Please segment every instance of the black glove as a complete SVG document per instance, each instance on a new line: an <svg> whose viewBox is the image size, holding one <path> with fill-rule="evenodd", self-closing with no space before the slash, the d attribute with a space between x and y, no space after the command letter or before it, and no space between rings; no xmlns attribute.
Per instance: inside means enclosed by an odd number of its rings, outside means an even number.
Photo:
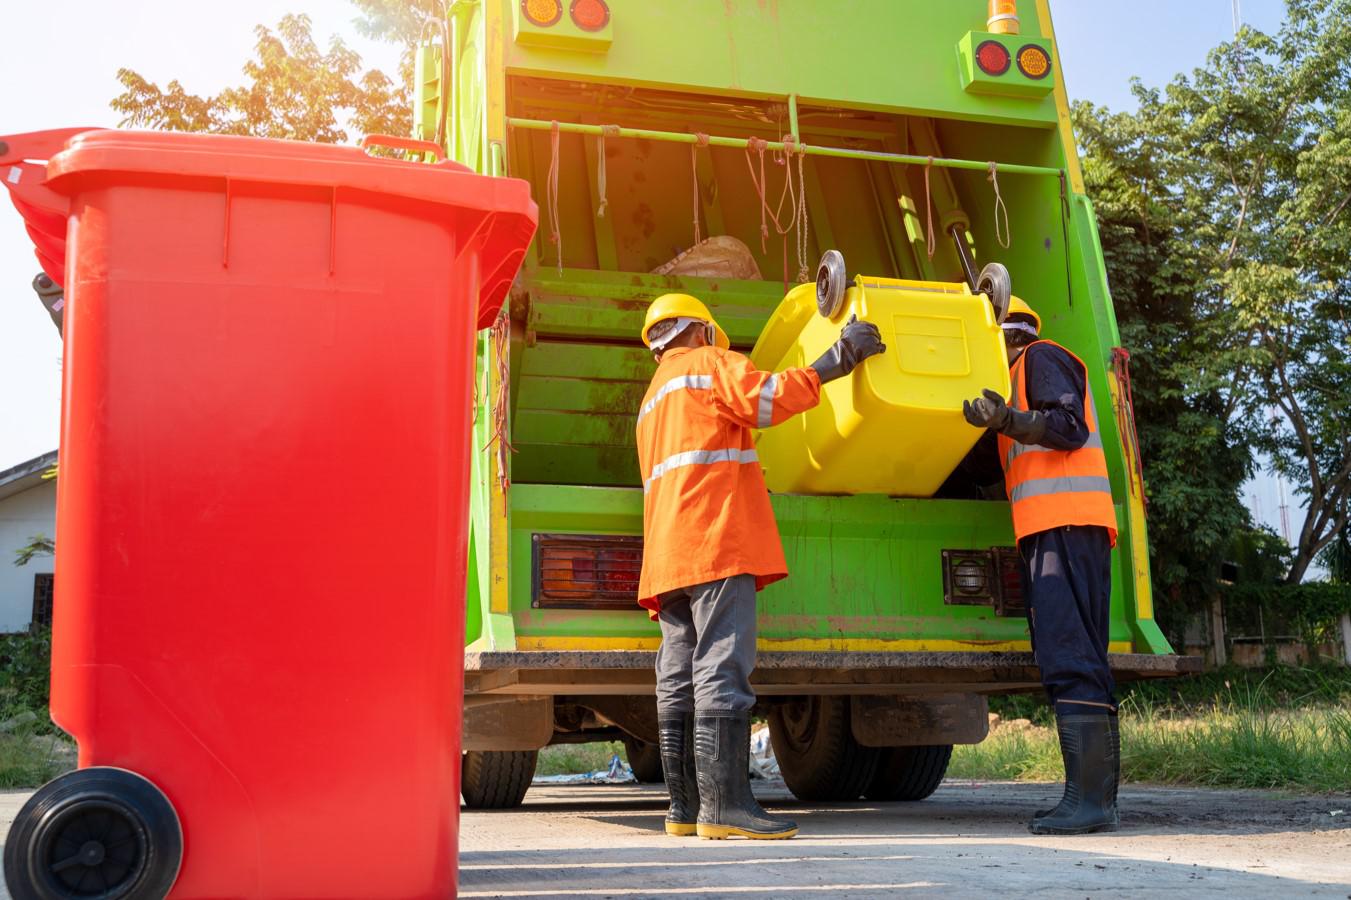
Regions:
<svg viewBox="0 0 1351 900"><path fill-rule="evenodd" d="M886 345L882 343L879 329L872 323L858 321L856 315L851 317L842 330L840 339L810 366L817 372L822 384L850 374L857 365L868 357L882 353L886 350Z"/></svg>
<svg viewBox="0 0 1351 900"><path fill-rule="evenodd" d="M1045 416L1037 411L1020 411L1011 409L1000 394L988 388L982 390L982 397L963 402L963 414L967 422L973 426L992 429L1023 444L1038 444L1045 433Z"/></svg>

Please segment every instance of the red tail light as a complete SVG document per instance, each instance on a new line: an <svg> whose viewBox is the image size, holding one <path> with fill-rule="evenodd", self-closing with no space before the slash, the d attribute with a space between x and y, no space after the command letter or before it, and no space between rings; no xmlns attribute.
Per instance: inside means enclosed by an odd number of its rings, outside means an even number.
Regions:
<svg viewBox="0 0 1351 900"><path fill-rule="evenodd" d="M642 538L623 536L558 535L537 534L533 536L533 579L532 606L536 608L610 608L635 609L642 563Z"/></svg>
<svg viewBox="0 0 1351 900"><path fill-rule="evenodd" d="M1020 616L1025 614L1025 607L1022 559L1016 547L999 547L992 550L995 560L999 585L995 595L995 609L998 616Z"/></svg>
<svg viewBox="0 0 1351 900"><path fill-rule="evenodd" d="M980 69L988 75L1000 76L1006 73L1012 64L1012 60L1009 50L996 40L986 40L978 45L975 52L975 60Z"/></svg>
<svg viewBox="0 0 1351 900"><path fill-rule="evenodd" d="M610 17L610 11L607 3L602 0L572 0L570 14L573 22L584 31L591 32L597 32L603 29L608 24Z"/></svg>

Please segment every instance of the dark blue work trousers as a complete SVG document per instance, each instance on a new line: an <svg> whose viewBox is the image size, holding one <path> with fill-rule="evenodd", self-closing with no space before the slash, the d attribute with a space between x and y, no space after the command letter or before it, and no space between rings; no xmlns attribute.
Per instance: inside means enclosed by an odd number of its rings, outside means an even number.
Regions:
<svg viewBox="0 0 1351 900"><path fill-rule="evenodd" d="M1017 542L1023 562L1029 626L1033 651L1044 686L1057 714L1092 714L1115 710L1114 683L1108 660L1111 571L1110 540L1106 529L1099 526L1065 526L1030 535Z"/></svg>

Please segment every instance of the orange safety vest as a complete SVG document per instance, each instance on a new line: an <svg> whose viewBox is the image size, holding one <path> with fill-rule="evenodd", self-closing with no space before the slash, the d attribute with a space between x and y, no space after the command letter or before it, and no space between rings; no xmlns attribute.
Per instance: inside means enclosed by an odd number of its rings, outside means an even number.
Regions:
<svg viewBox="0 0 1351 900"><path fill-rule="evenodd" d="M663 593L741 574L755 575L757 590L787 575L786 561L752 438L752 429L769 427L819 403L820 379L812 368L793 368L777 373L760 372L741 353L710 346L674 349L665 352L638 413L636 440L644 492L644 548L638 602L655 616Z"/></svg>
<svg viewBox="0 0 1351 900"><path fill-rule="evenodd" d="M1038 341L1028 346L1011 367L1013 393L1010 408L1029 412L1025 367L1030 349L1038 344L1049 344L1068 354L1084 372L1085 394L1083 407L1088 436L1082 448L1070 451L1019 443L1001 434L997 437L1000 460L1004 469L1006 490L1011 504L1014 530L1017 539L1059 527L1072 525L1101 526L1107 528L1112 546L1116 543L1117 523L1101 436L1083 362L1071 352L1050 341Z"/></svg>

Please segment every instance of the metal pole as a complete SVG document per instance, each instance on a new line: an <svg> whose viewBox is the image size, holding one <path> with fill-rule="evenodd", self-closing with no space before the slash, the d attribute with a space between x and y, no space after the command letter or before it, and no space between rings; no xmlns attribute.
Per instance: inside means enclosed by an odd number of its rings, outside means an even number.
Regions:
<svg viewBox="0 0 1351 900"><path fill-rule="evenodd" d="M936 167L988 172L990 162L936 157L929 157L873 151L799 144L794 147L808 155L878 161L896 164L925 165L932 163ZM617 136L689 144L697 142L695 134L620 127ZM999 173L1023 174L1059 177L1061 170L1056 168L1008 163L996 163ZM550 131L555 124L550 121L509 117L507 121L510 127L532 130ZM598 135L602 133L602 126L576 123L558 122L559 132ZM744 148L750 145L749 139L709 136L708 143L713 146ZM786 148L782 142L765 141L766 149L782 151Z"/></svg>

